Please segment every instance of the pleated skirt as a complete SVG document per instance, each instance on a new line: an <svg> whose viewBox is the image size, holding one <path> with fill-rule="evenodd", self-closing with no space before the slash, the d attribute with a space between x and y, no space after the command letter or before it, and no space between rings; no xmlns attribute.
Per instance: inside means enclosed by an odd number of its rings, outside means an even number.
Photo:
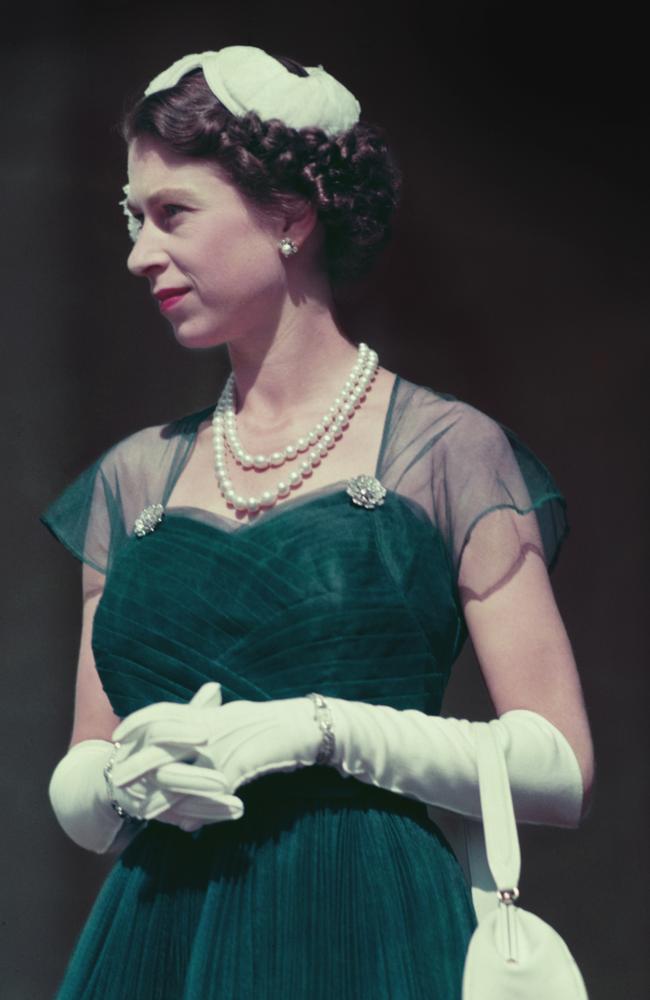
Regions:
<svg viewBox="0 0 650 1000"><path fill-rule="evenodd" d="M333 769L316 767L262 778L238 790L246 808L242 819L207 826L191 835L162 822L148 823L116 861L106 879L78 939L55 1000L341 1000L460 1000L464 959L476 919L469 888L452 849L421 803L342 777Z"/></svg>

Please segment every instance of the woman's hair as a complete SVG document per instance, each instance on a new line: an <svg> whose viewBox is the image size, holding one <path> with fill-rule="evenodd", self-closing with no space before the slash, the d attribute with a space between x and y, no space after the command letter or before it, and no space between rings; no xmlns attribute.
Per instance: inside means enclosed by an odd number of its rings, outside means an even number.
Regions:
<svg viewBox="0 0 650 1000"><path fill-rule="evenodd" d="M290 212L298 196L313 203L323 228L325 264L332 285L344 284L366 273L391 235L391 220L400 198L401 174L380 128L360 121L339 136L331 137L317 127L293 129L277 119L262 121L253 110L239 118L230 113L209 88L200 68L185 75L174 87L139 99L126 111L119 126L122 137L128 143L144 134L158 138L177 154L216 161L253 207L272 217ZM303 66L285 57L275 57L291 72L301 76L308 75Z"/></svg>

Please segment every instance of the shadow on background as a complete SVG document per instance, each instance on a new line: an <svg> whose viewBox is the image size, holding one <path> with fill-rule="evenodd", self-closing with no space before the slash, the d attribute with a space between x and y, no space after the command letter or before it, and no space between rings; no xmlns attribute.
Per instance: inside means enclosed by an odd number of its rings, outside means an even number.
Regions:
<svg viewBox="0 0 650 1000"><path fill-rule="evenodd" d="M31 6L2 40L3 242L2 348L5 503L3 783L2 996L10 1000L50 998L108 865L67 841L50 812L46 784L69 739L80 615L80 567L38 524L37 514L101 451L133 430L215 403L227 367L224 350L192 354L179 348L151 302L147 286L130 278L124 264L130 246L118 202L125 177L125 153L115 128L123 103L183 53L250 43L332 71L360 98L364 118L384 125L407 180L393 242L374 275L343 298L340 309L350 333L376 347L386 368L470 402L512 428L549 466L567 499L572 530L552 579L579 665L595 740L599 773L592 815L578 832L523 827L522 904L550 921L566 937L585 975L592 1000L646 996L645 820L647 796L645 594L647 531L646 389L648 322L647 260L648 204L640 26L618 7L616 23L576 14L566 5L524 11L514 4L458 3L440 11L402 2L391 17L371 5L309 6L288 2L231 8L213 4L95 3L93 12L60 2L55 15ZM445 713L468 718L488 717L492 711L470 645L458 661L446 700Z"/></svg>

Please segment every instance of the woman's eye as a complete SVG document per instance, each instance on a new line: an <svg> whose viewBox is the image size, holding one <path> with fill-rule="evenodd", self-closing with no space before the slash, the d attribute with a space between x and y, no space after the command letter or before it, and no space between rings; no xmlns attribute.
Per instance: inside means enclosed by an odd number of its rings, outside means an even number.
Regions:
<svg viewBox="0 0 650 1000"><path fill-rule="evenodd" d="M132 241L136 241L144 225L144 214L133 212L126 206L126 199L119 203L123 206L124 212L127 217L127 222L129 235ZM162 214L160 218L166 222L170 219L187 210L183 206L172 204L166 204L162 206Z"/></svg>

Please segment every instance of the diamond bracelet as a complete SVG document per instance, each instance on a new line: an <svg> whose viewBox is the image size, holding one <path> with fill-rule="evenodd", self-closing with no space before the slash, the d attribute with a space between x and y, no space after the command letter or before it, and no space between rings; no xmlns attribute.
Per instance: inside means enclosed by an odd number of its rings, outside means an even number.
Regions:
<svg viewBox="0 0 650 1000"><path fill-rule="evenodd" d="M119 804L115 798L115 792L112 780L111 772L119 749L121 744L117 741L113 741L113 750L103 769L104 776L108 792L110 804L119 817L126 822L143 822L139 818L131 815Z"/></svg>
<svg viewBox="0 0 650 1000"><path fill-rule="evenodd" d="M306 696L314 702L314 719L318 724L323 734L321 744L319 748L315 763L318 765L326 765L330 763L334 753L336 745L331 711L328 705L320 694L312 692Z"/></svg>

